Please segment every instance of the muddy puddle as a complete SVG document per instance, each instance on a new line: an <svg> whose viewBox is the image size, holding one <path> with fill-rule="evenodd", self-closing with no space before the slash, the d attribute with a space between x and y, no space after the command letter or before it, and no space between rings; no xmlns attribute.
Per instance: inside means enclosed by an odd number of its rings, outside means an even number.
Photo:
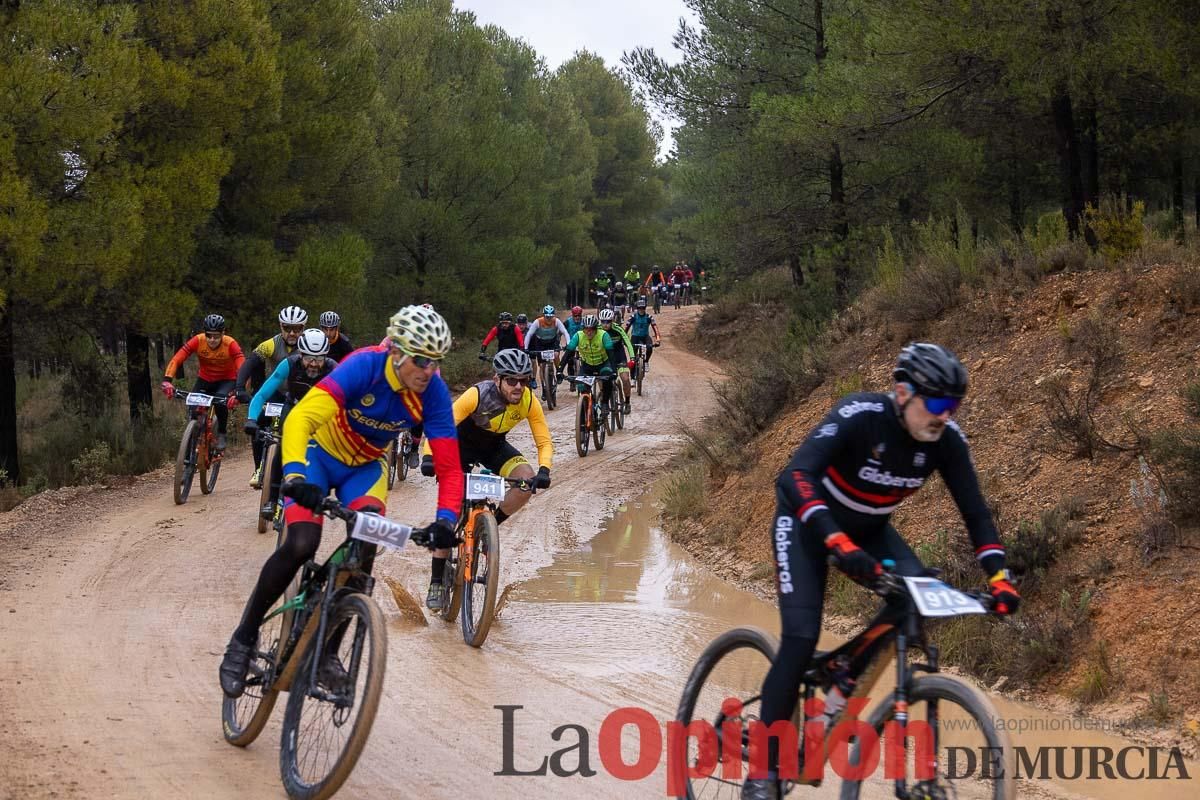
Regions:
<svg viewBox="0 0 1200 800"><path fill-rule="evenodd" d="M667 689L656 712L671 717L680 689L698 654L713 638L732 627L751 625L778 634L776 607L718 578L671 542L656 524L658 513L652 492L620 508L598 535L575 551L556 555L553 564L540 570L535 578L510 587L503 616L503 634L488 644L499 650L519 642L522 657L555 665L565 673L587 678L619 680L621 675L651 680ZM1054 794L1107 800L1200 798L1200 763L1172 758L1166 749L1155 753L1110 733L1100 721L1067 717L995 696L990 697L1013 742L1028 760L1018 766L1018 774L1037 777L1032 784L1021 781L1021 795L1041 797L1053 784ZM892 673L889 668L876 690L876 696L890 689ZM820 647L836 646L840 641L825 633ZM799 789L790 796L805 796Z"/></svg>

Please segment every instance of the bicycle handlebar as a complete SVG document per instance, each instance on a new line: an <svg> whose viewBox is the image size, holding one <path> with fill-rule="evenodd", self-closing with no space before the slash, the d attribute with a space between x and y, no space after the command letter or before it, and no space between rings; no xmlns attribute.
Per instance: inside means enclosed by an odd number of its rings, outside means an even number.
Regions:
<svg viewBox="0 0 1200 800"><path fill-rule="evenodd" d="M898 594L907 595L908 589L901 575L893 571L895 564L889 559L885 559L882 563L884 573L869 581L855 581L882 598L886 599ZM957 590L963 594L976 600L987 609L989 613L994 613L996 602L995 598L989 593L976 590ZM829 555L826 562L831 566L838 567L838 561L835 556ZM941 574L941 569L933 568L929 577L936 577Z"/></svg>

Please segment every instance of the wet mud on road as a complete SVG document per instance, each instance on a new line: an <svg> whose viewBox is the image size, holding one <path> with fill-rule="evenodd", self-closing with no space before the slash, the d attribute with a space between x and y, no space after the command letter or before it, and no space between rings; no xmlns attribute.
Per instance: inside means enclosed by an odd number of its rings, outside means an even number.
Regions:
<svg viewBox="0 0 1200 800"><path fill-rule="evenodd" d="M466 647L456 625L401 612L382 581L374 592L388 620L388 664L383 696L369 742L340 796L355 798L447 798L474 795L499 798L650 798L667 796L664 765L643 781L621 781L606 772L597 752L601 723L616 709L636 705L663 722L673 717L684 679L697 655L714 636L737 625L778 629L775 608L714 577L654 528L655 498L644 493L680 445L680 425L695 423L713 408L708 379L718 374L712 365L672 344L696 313L689 309L663 314L664 343L625 430L610 438L605 449L579 460L573 447L573 397L560 390L560 407L549 417L556 448L552 487L501 528L501 578L507 588L504 607L482 650ZM243 453L230 458L214 494L174 506L166 473L139 480L131 487L75 498L66 507L0 514L0 798L283 798L277 760L282 703L260 738L243 751L222 739L217 664L273 539L253 532L257 494L245 487L250 461ZM375 571L412 598L424 599L430 560L424 551L382 555ZM1196 797L1195 782L1139 782L1134 787L1083 780L1069 790L1083 797ZM391 492L388 516L422 525L434 508L434 483L415 474ZM547 756L577 743L585 731L591 776L495 775L502 771L535 772ZM792 796L835 797L836 780L818 790L798 789ZM535 452L524 425L511 439L525 453ZM504 713L495 706L510 707L511 748L504 752ZM622 738L626 763L637 760L633 736ZM565 770L579 767L577 749L560 757ZM321 554L340 541L340 531L329 529ZM1048 788L1022 787L1022 796L1047 796ZM870 797L893 797L890 785L869 790ZM1002 705L1005 716L1038 713Z"/></svg>

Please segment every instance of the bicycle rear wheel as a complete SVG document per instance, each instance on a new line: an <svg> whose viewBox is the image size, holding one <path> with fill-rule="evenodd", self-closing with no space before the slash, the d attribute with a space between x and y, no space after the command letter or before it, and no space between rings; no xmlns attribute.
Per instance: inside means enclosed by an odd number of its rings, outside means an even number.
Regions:
<svg viewBox="0 0 1200 800"><path fill-rule="evenodd" d="M200 430L198 446L198 457L200 477L200 487L203 495L208 495L214 490L220 468L221 457L219 452L214 458L214 413L210 407L206 424Z"/></svg>
<svg viewBox="0 0 1200 800"><path fill-rule="evenodd" d="M349 776L369 736L381 697L386 661L387 639L383 616L378 607L367 595L350 593L340 597L330 611L325 642L318 644L315 637L306 652L291 686L283 723L280 763L282 779L289 797L316 800L333 796ZM343 685L325 686L319 678L316 686L312 681L312 659L323 657L332 633L344 625L345 629L335 654L349 678Z"/></svg>
<svg viewBox="0 0 1200 800"><path fill-rule="evenodd" d="M639 358L636 363L636 386L637 394L639 397L643 395L643 385L645 366L644 359Z"/></svg>
<svg viewBox="0 0 1200 800"><path fill-rule="evenodd" d="M174 483L173 491L175 504L183 504L187 500L195 473L196 463L196 441L198 425L197 421L193 419L188 422L182 435L175 462Z"/></svg>
<svg viewBox="0 0 1200 800"><path fill-rule="evenodd" d="M462 585L461 624L464 641L472 647L480 647L485 641L493 621L499 580L499 543L498 526L492 513L488 511L475 516L474 545L471 556L472 574L469 581L464 577Z"/></svg>
<svg viewBox="0 0 1200 800"><path fill-rule="evenodd" d="M259 508L257 516L257 533L265 533L271 521L264 518L261 513L261 508L270 503L270 496L273 474L274 448L279 446L272 442L266 442L262 452L262 481Z"/></svg>
<svg viewBox="0 0 1200 800"><path fill-rule="evenodd" d="M294 611L286 611L266 619L259 630L259 644L267 643L265 648L257 647L251 663L244 693L238 698L223 697L222 710L222 724L224 736L227 742L238 747L246 747L258 737L270 716L278 696L278 690L269 687L276 676L281 649L291 632ZM295 597L299 581L295 580L290 584L283 597L282 604L286 604Z"/></svg>
<svg viewBox="0 0 1200 800"><path fill-rule="evenodd" d="M707 775L703 777L686 777L687 800L718 798L737 800L741 795L741 786L746 772L748 753L745 735L750 721L761 719L760 698L762 683L777 651L776 639L758 629L749 627L730 630L713 640L699 656L686 682L676 714L676 721L686 725L693 721L707 721L712 725L716 735L707 739L688 738L685 767ZM735 752L742 764L736 778L725 778L722 758L726 747ZM726 720L737 722L738 741L725 742L721 739L722 725ZM743 705L742 715L735 717L725 717L722 706L730 698L737 698Z"/></svg>
<svg viewBox="0 0 1200 800"><path fill-rule="evenodd" d="M1016 797L1014 754L1005 731L996 729L997 712L988 699L972 687L952 677L938 674L913 678L908 694L909 722L905 733L913 738L906 755L905 774L909 796L955 797L964 800L1011 800ZM894 716L894 704L887 699L874 709L867 723L879 733L880 767L862 780L843 779L840 800L856 800L867 782L893 789L893 781L884 779L882 766L889 743L882 732ZM918 764L925 765L936 741L937 776L922 781L917 773ZM848 764L853 768L859 761L862 741L856 738L850 748ZM956 759L968 752L982 757L975 770ZM1000 763L984 764L984 754L1000 754Z"/></svg>

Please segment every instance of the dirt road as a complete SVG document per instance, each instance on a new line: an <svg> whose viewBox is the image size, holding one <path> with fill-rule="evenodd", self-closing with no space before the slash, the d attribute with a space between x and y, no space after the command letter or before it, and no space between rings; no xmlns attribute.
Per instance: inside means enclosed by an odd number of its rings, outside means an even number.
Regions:
<svg viewBox="0 0 1200 800"><path fill-rule="evenodd" d="M186 506L174 506L166 473L141 479L131 487L93 492L65 492L0 517L0 613L5 621L0 676L0 795L15 797L149 797L244 798L283 797L278 775L279 705L271 726L245 751L228 746L221 738L216 670L223 647L273 541L254 532L255 494L244 485L250 462L244 454L227 462L214 495L193 494ZM591 797L663 796L663 783L632 784L609 778L595 758L595 740L603 717L618 707L641 704L665 720L677 700L680 675L639 674L633 662L602 680L573 674L569 664L548 663L524 654L501 619L480 652L464 646L456 628L434 621L426 627L405 622L383 586L376 594L389 618L389 657L384 696L369 744L342 795L349 797L449 797L482 790L495 797L550 797L581 790ZM696 316L691 308L662 315L664 343L624 432L610 438L604 450L579 460L573 449L571 396L549 417L556 448L553 486L503 528L502 574L505 584L531 577L557 553L587 541L621 502L638 494L677 448L680 424L696 421L711 408L712 365L674 345L671 337ZM514 767L526 771L564 744L549 737L557 726L573 722L590 730L594 778L495 777L503 768L500 704L525 706L514 714ZM433 481L416 476L391 492L389 514L422 525L434 509ZM415 552L382 556L376 570L399 579L414 596L424 598L429 556ZM568 626L552 633L560 647L602 658L585 629ZM524 426L513 442L532 455L532 443Z"/></svg>
<svg viewBox="0 0 1200 800"><path fill-rule="evenodd" d="M573 451L571 395L549 418L556 445L553 487L502 527L502 577L514 597L480 651L464 646L456 625L412 622L381 584L375 594L388 618L389 647L385 691L369 743L340 796L354 798L456 798L471 795L500 798L660 798L667 795L663 759L651 759L652 773L641 781L618 780L601 761L600 730L605 718L622 706L643 708L661 723L672 718L684 678L699 651L719 632L746 623L777 630L775 607L721 582L650 527L655 513L648 502L633 503L680 445L680 428L711 411L713 365L675 346L673 338L695 319L694 308L663 314L664 345L625 430L582 460ZM38 496L0 519L0 798L283 798L277 760L282 703L262 736L246 750L232 748L221 737L217 667L225 643L274 539L254 533L256 494L244 486L251 465L245 453L227 463L215 493L175 507L166 471L118 488L61 490ZM424 524L434 508L434 482L415 475L391 492L389 516ZM428 580L428 555L423 551L381 555L375 568L421 599ZM637 761L636 736L628 728L621 744L626 762ZM835 797L839 783L834 779L804 797ZM1024 797L1054 796L1044 783L1021 788ZM512 438L526 454L534 451L526 428ZM864 794L872 799L894 796L883 781ZM614 521L602 536L594 536L608 518ZM341 536L327 536L325 553Z"/></svg>

